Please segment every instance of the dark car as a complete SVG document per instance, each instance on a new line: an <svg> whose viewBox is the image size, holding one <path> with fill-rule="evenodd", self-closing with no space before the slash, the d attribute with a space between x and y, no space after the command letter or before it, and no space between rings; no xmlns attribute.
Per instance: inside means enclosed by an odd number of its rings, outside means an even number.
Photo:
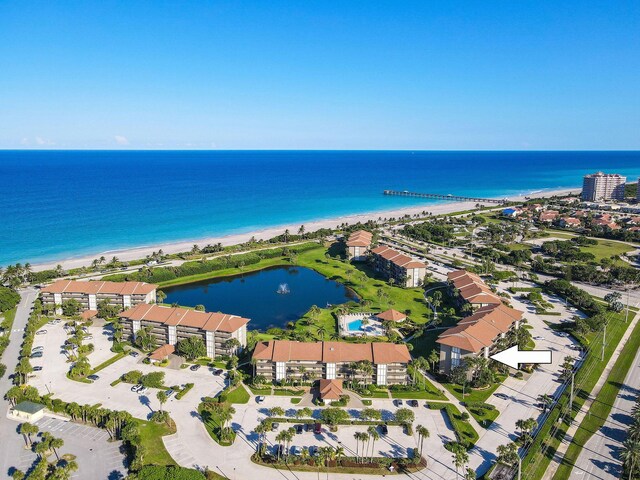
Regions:
<svg viewBox="0 0 640 480"><path fill-rule="evenodd" d="M410 406L413 407L418 407L419 405L418 401L416 400L410 400L406 403Z"/></svg>
<svg viewBox="0 0 640 480"><path fill-rule="evenodd" d="M90 375L87 378L94 381L99 380L100 377L98 375L94 374Z"/></svg>
<svg viewBox="0 0 640 480"><path fill-rule="evenodd" d="M382 424L380 427L381 434L383 435L387 435L388 433L388 428L386 424Z"/></svg>
<svg viewBox="0 0 640 480"><path fill-rule="evenodd" d="M135 351L130 351L129 354L130 356L135 358L139 356L139 353Z"/></svg>
<svg viewBox="0 0 640 480"><path fill-rule="evenodd" d="M403 400L399 399L395 399L397 400L394 400L394 404L396 407L400 407L403 406Z"/></svg>
<svg viewBox="0 0 640 480"><path fill-rule="evenodd" d="M196 371L200 369L201 365L195 364L196 365L192 365L190 368L191 371Z"/></svg>
<svg viewBox="0 0 640 480"><path fill-rule="evenodd" d="M43 357L43 352L39 351L35 352L30 355L30 358L39 358Z"/></svg>
<svg viewBox="0 0 640 480"><path fill-rule="evenodd" d="M309 423L306 423L305 426L305 431L308 432L312 431L313 429L313 424Z"/></svg>
<svg viewBox="0 0 640 480"><path fill-rule="evenodd" d="M216 375L222 375L224 372L225 371L221 369L217 369L212 372Z"/></svg>
<svg viewBox="0 0 640 480"><path fill-rule="evenodd" d="M296 427L295 428L296 434L300 434L303 433L304 429L303 425L299 424L294 426Z"/></svg>
<svg viewBox="0 0 640 480"><path fill-rule="evenodd" d="M315 423L314 428L314 434L321 434L322 432L322 427L320 423Z"/></svg>
<svg viewBox="0 0 640 480"><path fill-rule="evenodd" d="M41 366L34 366L33 369L33 371L37 372L38 371L42 371L43 367Z"/></svg>
<svg viewBox="0 0 640 480"><path fill-rule="evenodd" d="M283 455L284 453L284 445L280 444L278 444L274 446L274 456L279 457Z"/></svg>

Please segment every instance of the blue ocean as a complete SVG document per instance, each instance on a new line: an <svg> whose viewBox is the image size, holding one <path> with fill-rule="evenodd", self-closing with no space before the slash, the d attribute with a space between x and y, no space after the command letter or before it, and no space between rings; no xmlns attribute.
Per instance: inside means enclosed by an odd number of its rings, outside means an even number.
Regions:
<svg viewBox="0 0 640 480"><path fill-rule="evenodd" d="M640 174L640 152L532 152L340 151L0 151L0 264L50 261L126 248L245 232L276 225L304 223L313 220L431 203L425 200L383 196L384 189L495 197L567 187L580 187L582 175L599 170L624 174L635 181Z"/></svg>

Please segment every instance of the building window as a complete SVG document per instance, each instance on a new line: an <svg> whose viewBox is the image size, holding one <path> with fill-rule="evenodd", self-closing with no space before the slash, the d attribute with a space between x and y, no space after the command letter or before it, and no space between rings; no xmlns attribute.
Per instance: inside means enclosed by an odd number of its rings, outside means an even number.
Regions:
<svg viewBox="0 0 640 480"><path fill-rule="evenodd" d="M451 360L451 364L452 368L454 368L460 365L460 357L461 359L460 353L460 349L457 347L452 347L451 354L452 355Z"/></svg>
<svg viewBox="0 0 640 480"><path fill-rule="evenodd" d="M336 364L334 363L327 363L326 366L326 373L325 378L328 379L335 379L336 377Z"/></svg>
<svg viewBox="0 0 640 480"><path fill-rule="evenodd" d="M286 363L284 362L276 362L276 380L281 380L286 379Z"/></svg>

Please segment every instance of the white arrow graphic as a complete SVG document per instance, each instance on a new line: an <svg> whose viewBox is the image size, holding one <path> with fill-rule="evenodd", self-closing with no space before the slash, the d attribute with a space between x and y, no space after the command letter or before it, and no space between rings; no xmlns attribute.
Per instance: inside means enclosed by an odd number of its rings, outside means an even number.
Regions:
<svg viewBox="0 0 640 480"><path fill-rule="evenodd" d="M552 352L549 350L519 350L516 345L505 350L492 355L489 357L492 359L507 365L512 368L517 369L519 364L548 364L552 363Z"/></svg>

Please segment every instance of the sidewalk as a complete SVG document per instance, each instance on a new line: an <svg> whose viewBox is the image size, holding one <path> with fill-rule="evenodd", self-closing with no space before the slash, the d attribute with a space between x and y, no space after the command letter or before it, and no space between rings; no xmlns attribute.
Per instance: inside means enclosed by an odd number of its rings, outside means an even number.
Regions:
<svg viewBox="0 0 640 480"><path fill-rule="evenodd" d="M640 318L640 311L630 323L621 339L589 396L574 419L553 457L549 465L546 470L543 480L551 480L555 474L579 426L596 398L599 394L619 356Z"/></svg>

